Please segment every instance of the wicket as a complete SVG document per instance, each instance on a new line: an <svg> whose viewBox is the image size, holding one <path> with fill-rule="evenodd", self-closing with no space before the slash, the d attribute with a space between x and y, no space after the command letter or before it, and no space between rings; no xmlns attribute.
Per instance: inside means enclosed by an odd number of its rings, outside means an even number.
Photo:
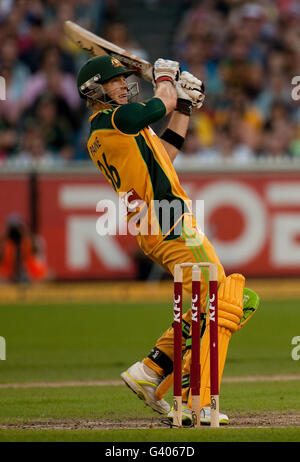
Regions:
<svg viewBox="0 0 300 462"><path fill-rule="evenodd" d="M190 377L190 383L192 398L192 414L193 422L195 427L200 427L200 349L201 315L200 305L201 283L201 268L208 268L209 276L209 322L210 344L210 377L211 399L211 427L219 427L219 398L218 367L218 299L217 295L218 287L217 264L207 263L184 263L175 265L174 274L174 321L173 325L174 331L173 394L173 404L174 408L173 423L175 427L182 427L182 297L183 293L182 284L184 267L192 267L192 343Z"/></svg>

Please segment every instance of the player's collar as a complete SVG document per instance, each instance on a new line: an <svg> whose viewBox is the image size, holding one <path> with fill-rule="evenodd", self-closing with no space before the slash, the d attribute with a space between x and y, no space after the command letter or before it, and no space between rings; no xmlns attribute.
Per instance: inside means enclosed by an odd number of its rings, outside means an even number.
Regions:
<svg viewBox="0 0 300 462"><path fill-rule="evenodd" d="M94 118L101 112L103 111L101 110L100 110L96 112L89 117L89 122L91 123Z"/></svg>
<svg viewBox="0 0 300 462"><path fill-rule="evenodd" d="M99 110L90 116L88 120L89 120L90 124L92 121L99 113L107 111L113 109L117 109L115 108L105 108L107 109L103 109ZM118 105L117 107L119 107Z"/></svg>

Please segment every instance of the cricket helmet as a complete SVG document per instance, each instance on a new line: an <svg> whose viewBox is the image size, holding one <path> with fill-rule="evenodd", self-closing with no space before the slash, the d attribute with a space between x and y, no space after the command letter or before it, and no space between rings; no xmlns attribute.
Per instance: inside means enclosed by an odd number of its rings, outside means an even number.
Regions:
<svg viewBox="0 0 300 462"><path fill-rule="evenodd" d="M126 76L133 74L133 71L124 67L118 59L108 55L94 57L87 61L81 68L77 76L77 85L80 96L84 98L100 99L105 93L103 89L102 84L117 76L125 75Z"/></svg>

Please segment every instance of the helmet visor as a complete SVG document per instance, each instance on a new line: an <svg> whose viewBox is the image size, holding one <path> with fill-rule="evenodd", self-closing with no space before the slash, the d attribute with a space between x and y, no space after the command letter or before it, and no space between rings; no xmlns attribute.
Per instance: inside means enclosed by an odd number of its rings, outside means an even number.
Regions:
<svg viewBox="0 0 300 462"><path fill-rule="evenodd" d="M111 96L108 95L103 86L100 82L101 78L99 73L93 77L83 84L79 89L81 93L85 98L89 98L95 101L103 102L108 103L114 105L118 105ZM139 91L138 82L131 82L133 83L128 83L127 96L129 102L138 95Z"/></svg>

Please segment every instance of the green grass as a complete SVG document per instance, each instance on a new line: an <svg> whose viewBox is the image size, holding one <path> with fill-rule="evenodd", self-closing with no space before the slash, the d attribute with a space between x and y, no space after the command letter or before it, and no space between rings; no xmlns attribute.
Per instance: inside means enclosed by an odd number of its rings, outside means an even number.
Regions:
<svg viewBox="0 0 300 462"><path fill-rule="evenodd" d="M0 363L1 382L10 382L43 381L99 379L117 378L124 367L128 367L131 362L147 355L156 339L163 331L163 326L169 325L168 311L165 307L158 305L123 304L115 305L102 304L74 305L63 305L26 306L14 305L0 307L0 335L5 336L7 351L7 361ZM158 325L157 319L161 319L161 326Z"/></svg>
<svg viewBox="0 0 300 462"><path fill-rule="evenodd" d="M115 442L127 442L176 442L180 443L191 442L253 442L300 442L300 429L292 427L290 428L264 429L260 428L254 429L247 428L239 429L220 428L216 429L203 428L199 429L152 429L122 430L51 430L43 430L34 432L29 430L0 430L0 442ZM200 455L206 449L200 446Z"/></svg>
<svg viewBox="0 0 300 462"><path fill-rule="evenodd" d="M0 389L0 422L18 422L51 418L52 419L101 419L113 421L119 419L132 419L149 418L159 422L160 416L147 407L132 393L124 386L102 387L91 387L32 388L24 389ZM221 407L231 414L255 414L261 412L270 412L274 411L283 413L292 412L300 413L300 379L299 381L258 383L254 382L248 383L226 383L222 384Z"/></svg>
<svg viewBox="0 0 300 462"><path fill-rule="evenodd" d="M128 304L73 305L18 305L0 306L0 335L6 337L7 351L7 361L0 361L0 370L1 382L17 382L101 379L118 378L121 371L133 362L146 356L154 344L156 339L171 322L171 307L164 304ZM279 302L265 301L247 325L232 337L224 376L232 376L254 374L295 374L300 372L299 361L293 361L291 357L291 339L300 334L300 305L298 301Z"/></svg>
<svg viewBox="0 0 300 462"><path fill-rule="evenodd" d="M147 355L157 338L170 323L172 307L165 304L137 303L112 304L34 305L16 305L0 306L0 335L6 338L6 361L0 361L0 383L82 380L106 380L119 378L121 372L133 362ZM87 387L35 388L0 388L0 423L16 423L52 419L94 419L115 420L149 418L160 418L123 386L101 387ZM300 335L300 304L298 300L290 301L264 301L256 314L243 329L233 336L230 345L224 376L300 374L300 362L291 359L292 337ZM0 430L0 441L192 441L196 440L211 441L300 441L300 428L246 428L241 430L236 428L189 430L149 429L145 430L42 430L38 431L22 430ZM223 383L221 390L221 407L229 414L247 414L261 412L300 413L300 381L278 381L276 382Z"/></svg>
<svg viewBox="0 0 300 462"><path fill-rule="evenodd" d="M229 351L225 374L230 376L268 374L300 374L300 361L294 361L291 357L291 353L293 346L291 345L292 337L300 335L300 301L296 300L283 301L263 301L257 312L242 329L232 336L230 343Z"/></svg>

